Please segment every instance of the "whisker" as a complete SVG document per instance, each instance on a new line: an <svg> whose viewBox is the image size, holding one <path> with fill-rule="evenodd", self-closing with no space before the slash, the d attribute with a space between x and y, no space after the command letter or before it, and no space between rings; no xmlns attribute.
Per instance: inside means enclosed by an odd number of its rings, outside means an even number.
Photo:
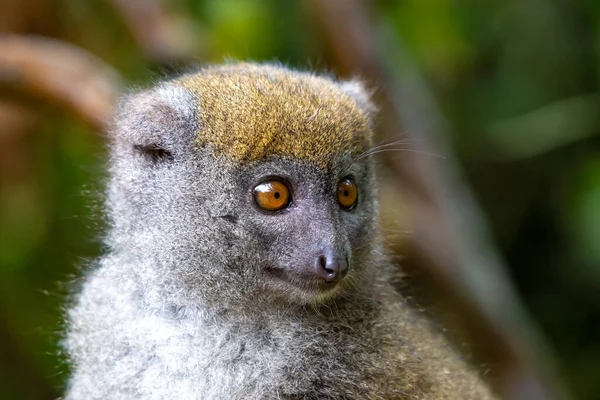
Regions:
<svg viewBox="0 0 600 400"><path fill-rule="evenodd" d="M377 147L381 145L386 145L384 144L390 143L394 141L399 141L407 140L407 138L403 138L396 140L395 139L394 137L389 137L382 140L377 143L376 143L371 147Z"/></svg>
<svg viewBox="0 0 600 400"><path fill-rule="evenodd" d="M401 151L412 152L422 154L439 158L443 159L447 159L447 157L434 153L419 150L411 149L380 149L380 150L366 154L363 155L355 159L354 162L358 161L368 156L386 152Z"/></svg>
<svg viewBox="0 0 600 400"><path fill-rule="evenodd" d="M351 160L353 161L343 170L345 171L349 169L355 162L377 152L377 150L380 150L387 147L395 145L400 145L409 144L409 142L400 141L396 141L388 144L384 144L372 147L359 155L355 158Z"/></svg>
<svg viewBox="0 0 600 400"><path fill-rule="evenodd" d="M419 141L423 141L423 139L417 139L407 138L395 141L388 143L384 143L389 140L391 139L389 138L380 142L359 155L359 157L378 149L391 146L397 144L408 144Z"/></svg>
<svg viewBox="0 0 600 400"><path fill-rule="evenodd" d="M419 142L425 140L424 138L408 138L392 141L394 142L385 143L399 137L406 136L405 132L401 133L387 138L362 153L355 158L342 170L342 174L351 168L354 163L371 155L377 154L381 152L398 151L408 151L446 159L447 157L437 154L419 150L411 149L389 149L388 147L399 145L408 145L414 142Z"/></svg>
<svg viewBox="0 0 600 400"><path fill-rule="evenodd" d="M392 228L380 227L380 228L383 232L401 234L412 235L415 233L411 230L394 229Z"/></svg>
<svg viewBox="0 0 600 400"><path fill-rule="evenodd" d="M407 139L407 134L406 132L402 132L388 137L386 137L374 145L376 146L380 145L392 140L399 139Z"/></svg>
<svg viewBox="0 0 600 400"><path fill-rule="evenodd" d="M383 144L376 146L373 147L361 154L361 156L363 155L374 151L380 149L396 145L400 145L409 144L411 143L409 141L405 141L401 140L400 141L390 142L392 143Z"/></svg>
<svg viewBox="0 0 600 400"><path fill-rule="evenodd" d="M409 137L406 132L395 135L393 135L382 140L374 145L374 147L384 144L388 143L393 140L398 139L397 141L400 142L412 143L413 142L421 142L425 140L425 138L419 138Z"/></svg>

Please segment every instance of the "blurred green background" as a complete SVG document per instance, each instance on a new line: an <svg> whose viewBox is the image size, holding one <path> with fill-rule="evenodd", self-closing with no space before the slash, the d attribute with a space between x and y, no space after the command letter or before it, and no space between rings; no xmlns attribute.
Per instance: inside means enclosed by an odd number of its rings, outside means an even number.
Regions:
<svg viewBox="0 0 600 400"><path fill-rule="evenodd" d="M560 371L576 399L600 399L600 1L594 0L491 0L483 2L442 0L382 0L374 2L375 16L391 22L406 51L426 79L449 124L454 148L491 226L497 244L507 263L520 295L558 355ZM0 399L47 399L59 395L67 373L57 347L61 326L61 309L68 286L79 269L100 252L102 225L98 191L102 188L104 153L103 136L62 109L3 82L0 77ZM330 70L326 52L303 1L180 0L164 3L165 25L172 34L160 49L144 49L116 1L90 0L0 0L0 32L44 35L83 47L121 72L127 85L140 85L191 65L228 59L277 60L303 69Z"/></svg>

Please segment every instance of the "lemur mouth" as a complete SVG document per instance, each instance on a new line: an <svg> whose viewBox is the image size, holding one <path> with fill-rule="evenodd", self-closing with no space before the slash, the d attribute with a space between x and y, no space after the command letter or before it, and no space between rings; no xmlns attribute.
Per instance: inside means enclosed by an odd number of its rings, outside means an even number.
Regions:
<svg viewBox="0 0 600 400"><path fill-rule="evenodd" d="M329 281L312 275L308 275L291 272L281 268L271 267L264 268L264 270L269 279L278 285L282 284L291 286L296 289L313 294L318 294L329 291L335 288L340 281Z"/></svg>

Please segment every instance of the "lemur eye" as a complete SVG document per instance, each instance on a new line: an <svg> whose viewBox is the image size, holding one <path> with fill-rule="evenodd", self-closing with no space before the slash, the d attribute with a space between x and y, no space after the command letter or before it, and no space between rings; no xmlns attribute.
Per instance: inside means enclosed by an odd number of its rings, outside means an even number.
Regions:
<svg viewBox="0 0 600 400"><path fill-rule="evenodd" d="M337 191L337 199L339 204L341 208L347 211L351 210L356 206L358 195L357 188L355 183L353 179L348 177L349 178L345 178L339 183Z"/></svg>
<svg viewBox="0 0 600 400"><path fill-rule="evenodd" d="M256 204L261 208L267 211L278 211L288 206L291 199L290 192L287 186L283 183L276 180L264 182L254 188L253 193Z"/></svg>

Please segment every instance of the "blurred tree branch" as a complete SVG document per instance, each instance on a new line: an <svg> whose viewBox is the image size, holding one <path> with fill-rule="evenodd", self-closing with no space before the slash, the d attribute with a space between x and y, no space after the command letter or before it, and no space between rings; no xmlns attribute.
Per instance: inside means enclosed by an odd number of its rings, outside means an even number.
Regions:
<svg viewBox="0 0 600 400"><path fill-rule="evenodd" d="M194 42L194 36L185 31L190 29L184 18L176 18L168 13L160 0L107 0L121 17L140 48L150 59L161 62L168 62L179 59L189 54Z"/></svg>
<svg viewBox="0 0 600 400"><path fill-rule="evenodd" d="M119 73L99 59L81 48L59 41L43 37L8 34L0 34L0 84L17 87L44 98L70 111L96 130L104 129L112 114L115 100L123 87Z"/></svg>
<svg viewBox="0 0 600 400"><path fill-rule="evenodd" d="M376 27L369 17L370 10L359 0L310 0L308 4L317 22L337 70L347 76L357 73L369 83L382 89L378 94L378 103L382 106L380 128L385 139L398 138L399 133L407 131L407 140L419 138L417 149L450 156L443 161L414 152L403 152L401 157L387 157L387 166L398 178L395 183L409 202L412 220L408 259L428 278L440 304L457 319L468 340L473 344L478 358L491 367L495 384L503 398L513 400L537 400L567 397L557 380L544 341L537 332L519 301L500 258L491 242L482 214L463 178L459 167L453 162L447 140L447 130L433 99L431 92L402 50L402 46L384 17L378 18Z"/></svg>

